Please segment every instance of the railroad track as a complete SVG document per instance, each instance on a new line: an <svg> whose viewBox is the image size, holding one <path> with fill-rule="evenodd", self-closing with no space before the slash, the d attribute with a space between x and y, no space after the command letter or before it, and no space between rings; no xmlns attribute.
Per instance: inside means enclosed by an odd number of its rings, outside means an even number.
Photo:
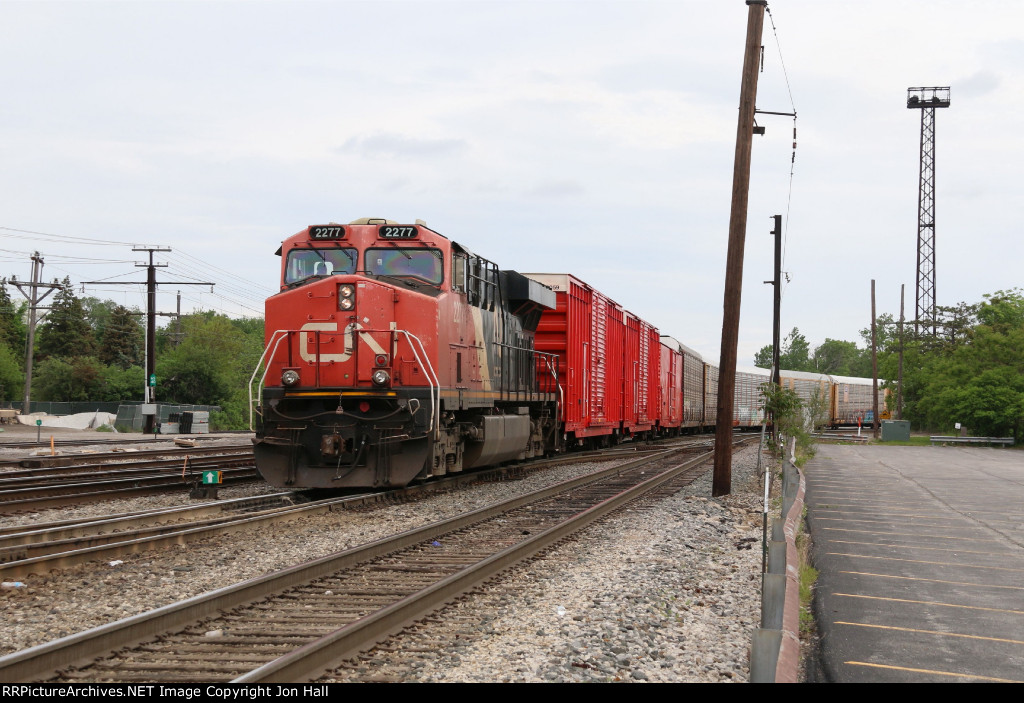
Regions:
<svg viewBox="0 0 1024 703"><path fill-rule="evenodd" d="M446 490L465 483L485 481L537 471L550 466L605 460L622 455L622 451L604 450L563 455L557 458L466 473L400 489L314 499L299 493L283 492L254 497L205 503L201 505L154 509L96 518L0 527L0 579L13 580L66 568L100 559L109 560L140 552L188 543L239 530L265 528L276 523L336 510L351 509L382 502L406 501L422 494ZM704 443L683 442L673 448L691 450L701 447ZM640 447L638 453L652 450Z"/></svg>
<svg viewBox="0 0 1024 703"><path fill-rule="evenodd" d="M182 462L186 456L197 457L209 455L238 454L247 454L252 457L252 444L245 444L187 448L172 446L164 449L146 450L124 450L105 452L85 452L74 454L36 455L14 459L0 460L0 477L9 475L19 469L39 469L63 467L90 466L106 464L122 464L128 462L137 463L142 460L162 458L171 461Z"/></svg>
<svg viewBox="0 0 1024 703"><path fill-rule="evenodd" d="M383 502L406 501L423 494L446 490L465 483L485 481L537 471L550 466L605 460L619 452L604 450L456 475L399 489L314 499L300 493L282 492L255 497L212 502L201 505L154 509L96 518L0 527L0 579L11 580L62 569L100 559L114 559L131 554L191 542L234 531L268 527L275 523L336 510L352 509ZM693 449L684 444L681 449Z"/></svg>
<svg viewBox="0 0 1024 703"><path fill-rule="evenodd" d="M157 438L150 436L129 436L122 434L112 434L99 438L76 437L69 439L54 439L52 445L61 447L97 445L102 444L150 444L161 441L165 441L171 444L174 440L165 435ZM37 440L22 440L0 441L0 449L35 449L50 446L51 442L49 438ZM206 435L188 435L188 440L201 441L207 441L223 438L218 436ZM241 432L237 434L252 434L247 432Z"/></svg>
<svg viewBox="0 0 1024 703"><path fill-rule="evenodd" d="M13 469L0 474L0 514L16 511L31 511L123 497L159 493L177 489L186 489L198 481L201 473L208 470L222 470L224 484L252 481L260 478L252 462L252 449L206 453L201 461L184 461L184 457L133 462L118 454L119 463L102 462L50 468Z"/></svg>
<svg viewBox="0 0 1024 703"><path fill-rule="evenodd" d="M667 450L471 513L255 579L1 658L0 681L52 680L73 681L225 681L252 682L297 681L316 676L332 663L352 656L518 561L527 559L641 495L658 490L676 491L684 476L711 455L705 454L667 470L654 470L653 465L677 452ZM101 652L123 650L90 664Z"/></svg>

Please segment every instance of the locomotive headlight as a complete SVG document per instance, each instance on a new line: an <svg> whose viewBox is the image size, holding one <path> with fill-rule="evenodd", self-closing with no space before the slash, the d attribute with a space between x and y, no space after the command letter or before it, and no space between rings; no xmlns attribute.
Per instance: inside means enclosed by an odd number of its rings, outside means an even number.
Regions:
<svg viewBox="0 0 1024 703"><path fill-rule="evenodd" d="M385 386L389 383L390 379L388 372L384 369L377 369L371 374L371 379L374 384L378 386Z"/></svg>
<svg viewBox="0 0 1024 703"><path fill-rule="evenodd" d="M293 369L288 369L283 372L281 378L282 384L286 386L294 386L299 382L300 378L299 373Z"/></svg>
<svg viewBox="0 0 1024 703"><path fill-rule="evenodd" d="M340 310L348 311L354 308L355 287L350 284L341 284L338 289L338 305Z"/></svg>

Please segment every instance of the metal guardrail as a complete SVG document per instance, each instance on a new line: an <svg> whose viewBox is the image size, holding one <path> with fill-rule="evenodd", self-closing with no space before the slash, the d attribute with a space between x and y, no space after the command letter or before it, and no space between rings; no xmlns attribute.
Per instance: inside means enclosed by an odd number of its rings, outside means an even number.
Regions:
<svg viewBox="0 0 1024 703"><path fill-rule="evenodd" d="M780 517L773 519L767 551L766 571L763 575L761 627L753 633L750 660L750 682L755 683L797 683L799 668L799 564L795 539L803 516L805 486L804 477L787 457L783 457L782 504Z"/></svg>
<svg viewBox="0 0 1024 703"><path fill-rule="evenodd" d="M1011 446L1014 444L1014 437L972 437L950 436L930 436L930 441L932 445L939 444L981 444Z"/></svg>

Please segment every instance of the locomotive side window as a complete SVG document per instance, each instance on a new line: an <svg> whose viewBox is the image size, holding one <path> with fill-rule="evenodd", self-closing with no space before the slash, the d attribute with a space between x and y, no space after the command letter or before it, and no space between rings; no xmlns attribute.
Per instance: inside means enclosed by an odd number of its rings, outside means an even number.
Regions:
<svg viewBox="0 0 1024 703"><path fill-rule="evenodd" d="M467 258L465 254L457 253L453 253L453 258L452 279L451 286L454 291L466 291L466 266Z"/></svg>
<svg viewBox="0 0 1024 703"><path fill-rule="evenodd" d="M289 253L286 261L284 283L287 285L296 283L312 277L354 273L356 269L357 250L350 248L341 248L307 249L294 248Z"/></svg>
<svg viewBox="0 0 1024 703"><path fill-rule="evenodd" d="M414 248L372 248L365 251L365 269L368 274L398 277L413 277L437 285L443 281L443 270L442 253L436 249Z"/></svg>

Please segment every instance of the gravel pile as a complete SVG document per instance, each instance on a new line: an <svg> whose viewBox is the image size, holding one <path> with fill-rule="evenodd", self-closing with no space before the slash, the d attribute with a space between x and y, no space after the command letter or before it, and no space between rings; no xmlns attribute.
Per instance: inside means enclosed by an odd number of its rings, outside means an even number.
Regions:
<svg viewBox="0 0 1024 703"><path fill-rule="evenodd" d="M756 484L756 451L744 450L733 462L733 496L710 499L710 473L681 493L654 506L631 510L590 529L584 537L557 548L548 557L517 569L486 591L451 607L461 625L428 636L450 644L418 653L402 667L403 681L569 681L573 680L742 681L747 679L747 648L759 618L761 493ZM95 562L45 576L26 577L22 588L0 590L5 616L0 632L0 654L13 652L304 561L339 551L594 470L592 463L544 471L518 481L478 485L407 504L299 518L275 529L273 540L259 532L227 535L185 546L123 558L122 564ZM3 519L6 524L108 514L188 501L156 496ZM344 672L337 680L364 680L393 675L370 660ZM272 490L261 487L221 489L221 498Z"/></svg>

